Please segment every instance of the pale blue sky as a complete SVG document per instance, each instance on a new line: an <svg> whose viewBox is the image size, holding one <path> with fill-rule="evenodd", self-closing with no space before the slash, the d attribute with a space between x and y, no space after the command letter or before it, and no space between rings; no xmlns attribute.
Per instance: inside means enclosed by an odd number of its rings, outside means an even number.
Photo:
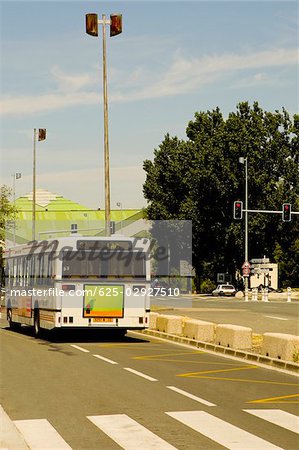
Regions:
<svg viewBox="0 0 299 450"><path fill-rule="evenodd" d="M146 206L141 190L144 177L142 166L144 159L152 159L154 149L158 147L166 132L184 139L186 126L196 111L211 109L219 106L225 116L236 107L239 100L258 101L261 107L268 110L285 108L291 113L298 112L298 3L285 1L213 1L89 2L1 1L1 153L3 182L11 185L13 172L22 172L22 178L17 181L17 196L32 191L32 153L34 128L47 128L47 140L38 144L38 187L59 193L73 200L94 208L104 207L103 158L103 135L101 39L89 36L85 32L85 14L89 12L109 15L114 12L123 13L123 34L107 39L111 181L111 207L116 208L116 202L121 202L124 208Z"/></svg>

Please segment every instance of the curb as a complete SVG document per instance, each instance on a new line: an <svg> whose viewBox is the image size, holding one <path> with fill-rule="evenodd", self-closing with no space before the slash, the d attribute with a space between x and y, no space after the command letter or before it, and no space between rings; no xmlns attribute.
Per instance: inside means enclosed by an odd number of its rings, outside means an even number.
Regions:
<svg viewBox="0 0 299 450"><path fill-rule="evenodd" d="M0 450L26 450L30 449L26 443L22 435L17 429L15 425L4 410L0 404L0 415L1 431Z"/></svg>
<svg viewBox="0 0 299 450"><path fill-rule="evenodd" d="M158 331L146 329L142 331L142 333L148 335L161 338L183 344L207 350L209 352L216 354L223 354L227 356L246 360L252 362L257 363L270 368L283 370L290 374L299 376L299 364L281 360L241 350L236 350L228 347L224 347L216 344L208 343L191 339Z"/></svg>

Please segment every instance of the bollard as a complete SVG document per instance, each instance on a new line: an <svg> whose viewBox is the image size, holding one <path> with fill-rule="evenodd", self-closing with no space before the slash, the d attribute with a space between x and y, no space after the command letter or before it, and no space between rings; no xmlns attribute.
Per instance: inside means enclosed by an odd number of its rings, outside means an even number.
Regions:
<svg viewBox="0 0 299 450"><path fill-rule="evenodd" d="M244 293L245 301L246 302L248 302L249 301L248 296L248 289L245 289Z"/></svg>
<svg viewBox="0 0 299 450"><path fill-rule="evenodd" d="M291 302L291 287L288 287L287 290L287 302Z"/></svg>
<svg viewBox="0 0 299 450"><path fill-rule="evenodd" d="M258 301L258 290L257 288L253 288L252 291L252 301Z"/></svg>
<svg viewBox="0 0 299 450"><path fill-rule="evenodd" d="M266 302L268 302L268 288L265 288L264 291L264 297L263 301Z"/></svg>

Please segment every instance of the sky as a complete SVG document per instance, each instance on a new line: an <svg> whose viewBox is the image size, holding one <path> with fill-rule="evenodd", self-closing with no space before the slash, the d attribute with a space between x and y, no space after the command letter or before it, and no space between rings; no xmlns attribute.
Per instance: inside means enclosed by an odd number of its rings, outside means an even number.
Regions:
<svg viewBox="0 0 299 450"><path fill-rule="evenodd" d="M33 128L47 128L47 140L37 143L37 187L61 194L88 207L104 209L104 167L102 52L102 35L93 38L85 33L85 13L107 14L123 13L123 33L110 38L107 28L107 54L111 199L111 209L118 209L117 202L124 208L141 208L147 205L142 192L145 174L142 168L144 160L151 159L167 133L185 140L187 123L194 118L195 112L211 110L219 106L225 118L240 101L258 102L263 109L273 111L285 107L290 114L298 113L298 3L286 1L160 1L108 1L6 1L0 0L1 24L1 98L0 102L1 162L1 184L13 185L13 173L21 173L22 177L16 181L16 197L32 192Z"/></svg>

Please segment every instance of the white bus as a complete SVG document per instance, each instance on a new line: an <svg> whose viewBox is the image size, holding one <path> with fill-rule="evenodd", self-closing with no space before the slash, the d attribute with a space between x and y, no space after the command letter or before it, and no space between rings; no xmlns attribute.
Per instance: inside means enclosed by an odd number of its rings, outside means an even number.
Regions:
<svg viewBox="0 0 299 450"><path fill-rule="evenodd" d="M6 280L3 312L12 328L24 324L33 326L35 335L39 336L41 329L67 328L112 329L124 335L128 329L143 329L148 327L150 307L149 294L150 280L149 240L141 238L111 237L82 237L76 236L25 244L9 249L5 252L5 270Z"/></svg>

